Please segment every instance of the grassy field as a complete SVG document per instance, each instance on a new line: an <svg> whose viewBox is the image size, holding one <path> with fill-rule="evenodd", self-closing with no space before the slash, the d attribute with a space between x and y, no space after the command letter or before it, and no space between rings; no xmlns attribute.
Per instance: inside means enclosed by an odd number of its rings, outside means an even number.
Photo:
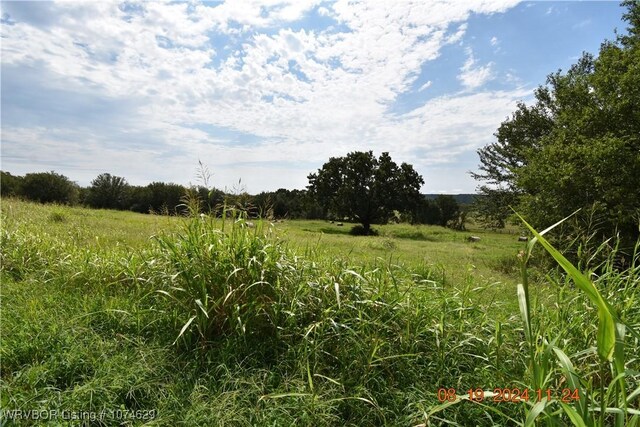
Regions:
<svg viewBox="0 0 640 427"><path fill-rule="evenodd" d="M346 224L342 227L323 221L290 221L277 224L277 228L297 247L301 249L308 247L317 248L340 257L347 257L358 263L371 263L379 260L403 263L412 268L418 268L423 266L444 268L458 280L463 279L470 270L475 277L488 280L512 283L514 270L508 268L509 264L514 265L515 255L526 245L517 241L517 230L513 230L509 233L496 233L472 227L468 232L460 232L437 226L396 224L374 227L379 231L379 236L351 236L348 231L353 224ZM482 238L479 242L470 243L467 238L472 235Z"/></svg>
<svg viewBox="0 0 640 427"><path fill-rule="evenodd" d="M470 232L456 232L436 226L382 225L376 238L348 236L348 228L320 221L263 222L247 228L244 220L222 222L211 218L177 218L34 204L9 199L1 201L1 405L5 425L33 425L34 420L10 419L13 410L56 410L58 425L98 425L498 425L524 425L528 417L546 425L569 425L575 412L586 425L631 425L638 420L638 339L628 333L609 362L598 357L598 318L592 301L563 275L531 268L528 299L519 298L515 285L523 280L516 255L526 247L513 233L494 233L472 228ZM605 268L593 279L597 289L631 329L640 326L639 267L621 273ZM530 389L529 401L493 402L495 388ZM451 389L463 398L469 389L488 391L484 400L452 399ZM574 400L560 401L562 391L578 389ZM482 237L479 243L466 241L471 234ZM520 316L523 306L530 308L527 318Z"/></svg>

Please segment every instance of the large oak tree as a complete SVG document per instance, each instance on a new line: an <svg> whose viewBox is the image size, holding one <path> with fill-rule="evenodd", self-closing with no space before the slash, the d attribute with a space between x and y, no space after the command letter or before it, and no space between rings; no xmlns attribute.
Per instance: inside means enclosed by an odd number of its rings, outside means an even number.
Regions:
<svg viewBox="0 0 640 427"><path fill-rule="evenodd" d="M365 235L371 233L371 224L385 224L396 210L407 213L413 210L422 197L419 190L425 182L410 164L402 163L399 167L385 151L378 159L370 152L352 152L343 157L333 157L316 172L308 175L309 183L308 188L310 195L325 206L333 214L338 217L346 217L363 225Z"/></svg>

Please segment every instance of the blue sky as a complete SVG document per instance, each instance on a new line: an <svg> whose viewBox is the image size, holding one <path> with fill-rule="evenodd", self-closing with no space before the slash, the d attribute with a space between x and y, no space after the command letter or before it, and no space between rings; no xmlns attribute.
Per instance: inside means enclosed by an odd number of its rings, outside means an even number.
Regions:
<svg viewBox="0 0 640 427"><path fill-rule="evenodd" d="M570 67L584 51L597 53L601 42L625 31L618 2L519 2L515 0L354 2L254 0L230 2L2 2L1 169L16 174L54 170L85 186L103 171L125 177L133 185L155 181L195 183L199 159L213 172L213 186L232 189L240 178L247 192L305 187L308 175L331 157L357 150L389 151L394 161L411 163L425 179L424 193L472 193L478 184L467 173L478 168L477 149L494 141L493 133L520 100L531 103L533 90L552 72Z"/></svg>

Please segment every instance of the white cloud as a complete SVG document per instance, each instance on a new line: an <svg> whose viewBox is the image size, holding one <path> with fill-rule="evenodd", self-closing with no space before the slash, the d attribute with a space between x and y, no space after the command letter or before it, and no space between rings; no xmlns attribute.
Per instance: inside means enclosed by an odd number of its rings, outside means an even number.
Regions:
<svg viewBox="0 0 640 427"><path fill-rule="evenodd" d="M320 16L331 16L331 12L326 8L324 7L319 7L317 11Z"/></svg>
<svg viewBox="0 0 640 427"><path fill-rule="evenodd" d="M466 89L472 90L482 86L495 78L495 74L492 68L493 64L490 62L483 66L477 65L472 52L469 48L467 51L467 59L464 64L460 69L461 72L458 76L458 78Z"/></svg>
<svg viewBox="0 0 640 427"><path fill-rule="evenodd" d="M568 8L565 6L563 7L561 3L557 3L553 5L548 7L545 14L548 15L552 15L552 14L556 15L560 15L567 12Z"/></svg>
<svg viewBox="0 0 640 427"><path fill-rule="evenodd" d="M498 38L495 36L493 36L490 40L491 47L492 46L496 46L499 42Z"/></svg>
<svg viewBox="0 0 640 427"><path fill-rule="evenodd" d="M421 92L425 90L431 86L433 81L429 80L418 89L418 92Z"/></svg>
<svg viewBox="0 0 640 427"><path fill-rule="evenodd" d="M95 168L111 170L118 164L130 180L144 168L158 179L180 181L185 168L193 168L199 158L220 170L219 178L238 180L232 165L249 163L308 162L319 164L331 156L358 149L391 150L402 160L425 165L452 160L452 156L486 143L501 120L512 108L521 91L439 97L404 115L389 112L399 95L412 90L424 64L437 58L445 45L460 42L467 29L465 21L471 13L498 13L516 4L515 0L471 2L425 2L363 3L341 0L318 7L317 14L335 19L336 25L325 30L291 30L290 26L319 5L320 1L250 1L218 4L140 2L127 9L113 3L57 3L50 5L48 27L16 19L15 25L2 25L2 67L30 67L41 72L50 88L135 105L124 129L116 130L86 123L87 129L68 132L62 129L44 134L43 127L3 126L3 149L27 159L43 143L42 158L33 158L34 163L70 151L69 162L94 162ZM479 66L471 53L458 76L466 89L478 89L494 77L491 63ZM128 157L125 133L147 136L153 146ZM250 143L236 144L221 129L253 136ZM269 187L282 184L279 166L273 166ZM247 184L264 190L265 178L246 177ZM432 84L429 80L417 90L423 92Z"/></svg>
<svg viewBox="0 0 640 427"><path fill-rule="evenodd" d="M511 69L505 73L504 76L505 81L512 84L516 85L518 87L523 87L524 83L522 79L517 75L515 70Z"/></svg>

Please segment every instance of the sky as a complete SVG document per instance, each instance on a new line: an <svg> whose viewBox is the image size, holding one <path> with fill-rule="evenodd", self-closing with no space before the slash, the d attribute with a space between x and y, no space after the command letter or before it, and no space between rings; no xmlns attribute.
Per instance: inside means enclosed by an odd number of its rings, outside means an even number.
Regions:
<svg viewBox="0 0 640 427"><path fill-rule="evenodd" d="M16 175L53 170L84 186L103 172L125 177L130 184L145 185L153 181L198 184L198 165L200 160L212 174L210 184L221 189L242 189L250 193L306 187L308 176L331 158L357 151L389 152L394 161L411 163L424 179L423 193L473 193L478 185L468 173L478 167L477 149L495 141L495 129L515 110L517 101L532 103L534 90L551 72L568 69L584 51L596 54L602 42L625 30L619 2L520 2L516 0L394 1L246 0L229 2L1 2L1 169Z"/></svg>

